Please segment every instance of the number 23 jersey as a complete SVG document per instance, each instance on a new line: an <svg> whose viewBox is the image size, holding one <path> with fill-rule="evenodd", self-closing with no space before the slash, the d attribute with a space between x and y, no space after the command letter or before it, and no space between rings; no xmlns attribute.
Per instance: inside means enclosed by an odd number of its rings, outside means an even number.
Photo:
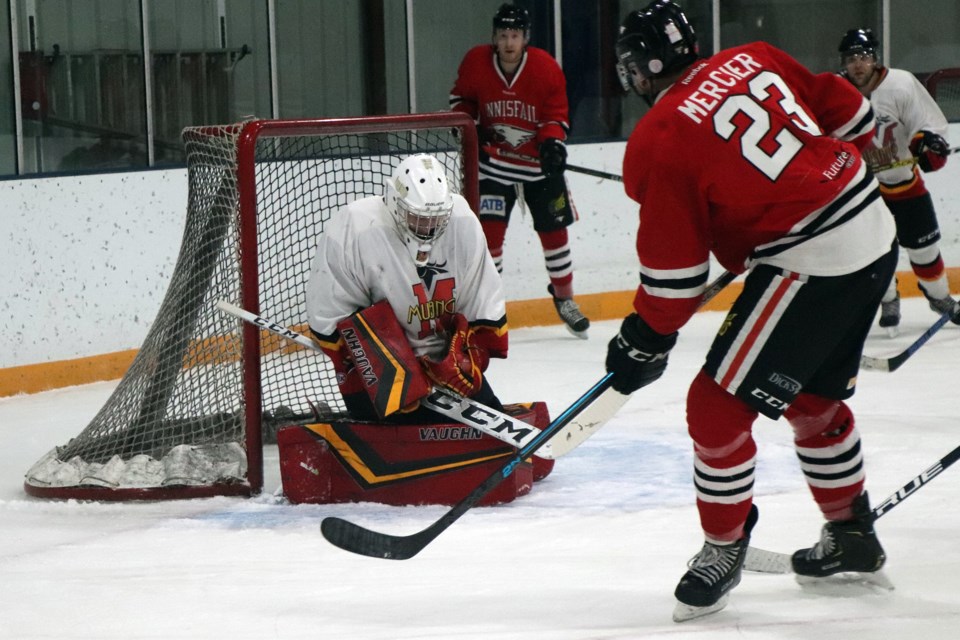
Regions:
<svg viewBox="0 0 960 640"><path fill-rule="evenodd" d="M639 121L626 146L623 170L625 193L641 205L637 249L641 265L641 285L634 305L656 330L667 333L680 327L695 310L709 270L710 252L727 269L738 274L760 261L810 275L842 275L866 266L889 250L894 234L891 214L875 203L879 198L876 180L865 168L858 149L868 142L874 126L870 104L845 80L833 74L813 74L788 55L767 44L759 42L729 49L693 64L681 78L658 96L653 108Z"/></svg>

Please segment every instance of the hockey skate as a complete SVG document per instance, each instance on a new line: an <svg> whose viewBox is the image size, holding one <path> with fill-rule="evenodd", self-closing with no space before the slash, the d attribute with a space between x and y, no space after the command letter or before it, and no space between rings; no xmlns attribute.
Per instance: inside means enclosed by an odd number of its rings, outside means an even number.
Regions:
<svg viewBox="0 0 960 640"><path fill-rule="evenodd" d="M921 285L921 291L928 302L931 310L940 315L950 312L950 321L956 324L960 325L960 304L951 297L949 295L943 298L932 298Z"/></svg>
<svg viewBox="0 0 960 640"><path fill-rule="evenodd" d="M582 339L587 339L587 330L589 329L590 323L580 310L578 305L572 298L568 299L562 299L555 296L553 285L548 285L548 290L553 300L554 305L559 316L563 321L568 331L573 335Z"/></svg>
<svg viewBox="0 0 960 640"><path fill-rule="evenodd" d="M880 318L878 323L880 327L886 329L888 336L892 338L899 336L899 325L901 316L900 311L900 296L898 292L893 300L888 302L882 300L880 310Z"/></svg>
<svg viewBox="0 0 960 640"><path fill-rule="evenodd" d="M688 562L689 569L681 579L675 591L675 596L678 601L673 613L673 621L682 622L711 614L724 608L728 601L730 591L739 584L752 530L758 519L758 511L756 506L752 505L744 526L744 537L729 545L715 545L706 541L699 553Z"/></svg>
<svg viewBox="0 0 960 640"><path fill-rule="evenodd" d="M792 563L798 584L810 584L837 574L854 574L852 578L892 590L892 584L881 571L886 559L873 527L874 516L870 508L867 494L863 493L853 501L853 519L846 521L824 523L820 539L813 547L797 550L792 557Z"/></svg>

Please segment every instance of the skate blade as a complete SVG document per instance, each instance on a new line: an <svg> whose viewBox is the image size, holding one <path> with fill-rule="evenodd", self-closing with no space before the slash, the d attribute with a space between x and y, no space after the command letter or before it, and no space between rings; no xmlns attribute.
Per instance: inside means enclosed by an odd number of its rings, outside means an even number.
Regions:
<svg viewBox="0 0 960 640"><path fill-rule="evenodd" d="M711 605L701 607L688 605L678 601L673 612L673 621L679 623L706 616L721 610L728 604L729 594L724 594L717 602Z"/></svg>
<svg viewBox="0 0 960 640"><path fill-rule="evenodd" d="M565 327L570 334L580 339L584 340L588 340L588 330L581 331L577 331L568 325L564 324Z"/></svg>
<svg viewBox="0 0 960 640"><path fill-rule="evenodd" d="M900 332L899 326L894 326L886 327L885 330L889 338L895 338L899 336Z"/></svg>
<svg viewBox="0 0 960 640"><path fill-rule="evenodd" d="M874 572L844 572L824 577L807 576L797 574L795 578L797 583L802 586L823 587L842 587L857 586L881 589L887 591L892 591L896 588L884 571L880 570Z"/></svg>

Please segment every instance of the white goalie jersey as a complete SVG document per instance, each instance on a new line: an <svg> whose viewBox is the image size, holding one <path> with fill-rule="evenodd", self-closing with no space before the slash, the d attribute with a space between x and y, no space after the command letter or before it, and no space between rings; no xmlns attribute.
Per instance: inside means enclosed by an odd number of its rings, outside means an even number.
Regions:
<svg viewBox="0 0 960 640"><path fill-rule="evenodd" d="M360 199L340 209L327 226L319 241L312 264L306 295L308 321L311 329L323 338L333 337L338 321L381 300L388 300L416 355L441 356L446 348L445 338L436 332L436 321L445 315L462 313L472 325L477 324L487 328L490 356L505 357L507 344L505 301L501 279L489 255L480 223L463 196L453 195L454 209L446 230L433 244L427 263L418 268L382 198L377 196Z"/></svg>
<svg viewBox="0 0 960 640"><path fill-rule="evenodd" d="M888 68L880 82L870 95L870 101L875 114L876 126L873 140L863 151L863 156L870 167L874 169L913 159L909 148L912 137L919 131L930 131L946 138L948 126L947 120L937 104L913 74L904 70ZM878 171L876 176L882 185L893 185L903 183L912 179L914 175L914 165L906 162L904 165Z"/></svg>

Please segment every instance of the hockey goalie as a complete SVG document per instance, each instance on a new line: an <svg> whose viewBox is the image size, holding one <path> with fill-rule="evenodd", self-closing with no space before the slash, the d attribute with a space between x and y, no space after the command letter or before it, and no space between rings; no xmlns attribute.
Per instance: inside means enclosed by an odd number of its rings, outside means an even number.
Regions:
<svg viewBox="0 0 960 640"><path fill-rule="evenodd" d="M508 445L419 405L435 384L542 428L550 421L544 403L503 406L485 375L490 358L505 358L509 345L502 283L489 255L479 221L462 196L451 193L442 164L431 155L419 154L403 159L386 182L384 195L358 199L337 212L319 239L306 290L308 321L315 340L333 362L340 391L352 421L288 427L278 434L284 490L293 502L332 502L367 500L395 504L454 503L475 488L512 450ZM487 503L506 502L529 491L534 480L547 476L554 462L538 458L487 498Z"/></svg>

